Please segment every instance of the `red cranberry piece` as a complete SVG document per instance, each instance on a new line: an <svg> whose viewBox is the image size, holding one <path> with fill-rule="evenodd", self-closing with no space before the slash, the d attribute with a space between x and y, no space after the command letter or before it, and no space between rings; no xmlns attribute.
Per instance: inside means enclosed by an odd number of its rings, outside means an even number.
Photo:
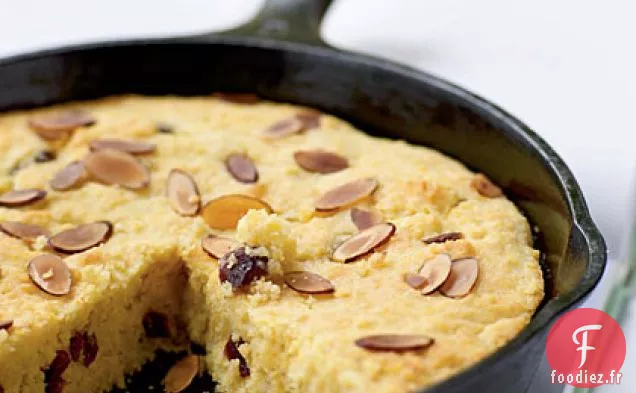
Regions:
<svg viewBox="0 0 636 393"><path fill-rule="evenodd" d="M224 351L225 356L230 360L239 359L239 371L240 375L244 378L250 376L250 370L245 359L238 349L239 346L245 343L241 338L236 342L233 341L231 337L227 341Z"/></svg>
<svg viewBox="0 0 636 393"><path fill-rule="evenodd" d="M83 348L84 358L83 362L84 366L88 367L95 361L99 347L98 346L96 336L95 334L89 335L87 333Z"/></svg>
<svg viewBox="0 0 636 393"><path fill-rule="evenodd" d="M264 276L268 273L268 261L267 250L261 247L257 248L252 248L248 246L244 246L236 249L223 256L220 261L221 265L219 271L219 277L221 282L229 282L234 289L249 286L251 283Z"/></svg>
<svg viewBox="0 0 636 393"><path fill-rule="evenodd" d="M62 393L66 381L63 380L62 375L70 364L71 360L70 356L66 350L57 350L55 357L49 366L44 372L46 386L45 389L45 393Z"/></svg>
<svg viewBox="0 0 636 393"><path fill-rule="evenodd" d="M66 385L66 381L60 376L52 380L47 383L45 389L45 393L63 393L64 387Z"/></svg>
<svg viewBox="0 0 636 393"><path fill-rule="evenodd" d="M142 322L146 336L149 338L165 338L171 336L170 322L168 318L165 314L158 312L152 311L148 311L144 316Z"/></svg>
<svg viewBox="0 0 636 393"><path fill-rule="evenodd" d="M5 393L5 391L3 387L3 386L0 385L0 393Z"/></svg>
<svg viewBox="0 0 636 393"><path fill-rule="evenodd" d="M87 339L87 332L75 332L73 336L71 337L70 341L69 350L70 356L73 362L79 361L85 342Z"/></svg>
<svg viewBox="0 0 636 393"><path fill-rule="evenodd" d="M63 350L57 350L55 357L45 372L48 377L61 376L68 367L70 365L71 361L70 357L67 351Z"/></svg>

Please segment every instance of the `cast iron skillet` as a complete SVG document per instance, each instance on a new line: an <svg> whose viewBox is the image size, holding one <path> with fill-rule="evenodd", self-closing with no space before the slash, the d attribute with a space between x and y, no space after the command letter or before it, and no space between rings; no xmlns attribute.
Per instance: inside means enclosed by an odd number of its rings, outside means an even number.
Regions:
<svg viewBox="0 0 636 393"><path fill-rule="evenodd" d="M0 110L34 107L72 100L83 100L123 93L196 95L219 91L255 92L268 99L312 106L348 120L370 133L432 147L461 160L474 170L483 172L499 183L538 229L537 245L542 251L547 292L546 299L527 328L502 349L451 379L430 388L425 392L525 392L543 354L548 329L557 316L580 302L597 284L605 267L606 249L602 238L591 219L580 189L566 165L545 142L520 121L488 101L437 77L380 59L341 51L328 46L319 37L319 23L332 0L269 0L254 21L229 32L182 38L112 42L57 49L11 58L0 62ZM171 357L162 355L160 360L133 378L133 392L145 391L144 385L161 379ZM211 390L209 377L191 388L191 392Z"/></svg>

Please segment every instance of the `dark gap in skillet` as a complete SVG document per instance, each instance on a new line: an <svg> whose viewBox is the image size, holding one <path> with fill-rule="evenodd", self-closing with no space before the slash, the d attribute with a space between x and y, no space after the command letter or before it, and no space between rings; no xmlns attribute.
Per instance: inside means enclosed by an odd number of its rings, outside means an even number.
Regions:
<svg viewBox="0 0 636 393"><path fill-rule="evenodd" d="M558 299L555 294L569 292L584 279L590 258L588 244L581 231L571 231L572 215L564 189L553 157L547 156L541 143L509 131L511 124L491 108L477 105L471 95L451 91L446 85L432 78L365 57L317 48L259 42L240 41L218 37L206 43L185 42L180 40L135 42L106 46L91 46L68 53L50 51L46 57L16 58L0 64L0 110L27 108L74 100L83 100L124 93L193 95L208 94L215 91L241 91L256 92L264 98L312 106L350 121L371 134L400 139L432 147L460 160L472 169L484 172L505 188L506 193L541 230L537 244L545 255L547 295L542 309ZM484 361L470 371L490 366L489 373L497 373L505 368L501 359L509 359L509 367L519 367L527 357L539 358L544 349L541 344L506 352L517 356L514 360L503 357L506 347L499 354L499 361ZM526 386L531 374L509 373L510 385ZM531 337L530 328L517 339L540 343L546 331ZM448 384L460 389L474 379L466 378L461 381L448 380ZM144 375L160 380L156 370ZM578 187L573 183L564 185L574 189ZM495 383L481 381L484 387ZM541 318L552 317L549 312Z"/></svg>

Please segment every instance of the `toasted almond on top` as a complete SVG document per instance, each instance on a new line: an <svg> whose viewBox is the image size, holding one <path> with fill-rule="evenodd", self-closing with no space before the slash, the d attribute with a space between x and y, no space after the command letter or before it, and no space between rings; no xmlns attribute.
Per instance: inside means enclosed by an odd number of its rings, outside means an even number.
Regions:
<svg viewBox="0 0 636 393"><path fill-rule="evenodd" d="M503 195L502 189L496 185L486 176L484 174L478 173L473 178L471 181L471 186L481 195L485 197L493 198L498 197Z"/></svg>
<svg viewBox="0 0 636 393"><path fill-rule="evenodd" d="M448 233L444 233L426 238L421 240L426 244L443 243L449 241L454 241L458 240L463 239L464 235L460 232L446 232Z"/></svg>
<svg viewBox="0 0 636 393"><path fill-rule="evenodd" d="M338 246L334 251L332 255L333 260L347 263L369 253L379 246L387 242L394 233L397 228L391 223L381 223L364 230L351 237Z"/></svg>
<svg viewBox="0 0 636 393"><path fill-rule="evenodd" d="M277 139L305 131L311 129L319 127L321 113L314 110L303 110L291 117L277 122L266 129L263 133L263 137L267 139Z"/></svg>
<svg viewBox="0 0 636 393"><path fill-rule="evenodd" d="M224 230L227 229L235 229L240 219L251 209L261 209L265 210L269 213L273 212L272 208L265 202L259 199L245 195L235 194L230 194L213 199L206 203L202 210L202 216L204 220L211 228Z"/></svg>
<svg viewBox="0 0 636 393"><path fill-rule="evenodd" d="M213 97L215 97L223 101L238 104L245 104L243 105L255 104L261 101L260 97L258 95L251 93L232 93L216 92L218 93L213 93Z"/></svg>
<svg viewBox="0 0 636 393"><path fill-rule="evenodd" d="M423 335L386 334L374 335L363 337L355 341L356 345L362 348L373 351L399 352L412 351L416 351L426 349L434 343L433 339L427 336Z"/></svg>
<svg viewBox="0 0 636 393"><path fill-rule="evenodd" d="M228 172L238 181L242 183L253 183L258 181L258 171L253 161L245 154L234 153L227 157L225 161L225 165Z"/></svg>
<svg viewBox="0 0 636 393"><path fill-rule="evenodd" d="M427 283L428 282L426 278L418 274L408 273L404 275L404 280L406 284L415 289L420 289L424 287Z"/></svg>
<svg viewBox="0 0 636 393"><path fill-rule="evenodd" d="M452 261L450 274L447 280L439 289L442 294L446 296L455 298L465 296L469 294L473 288L477 280L479 272L479 264L477 258L465 258Z"/></svg>
<svg viewBox="0 0 636 393"><path fill-rule="evenodd" d="M31 242L35 241L38 237L43 236L48 237L50 234L48 230L37 225L25 223L14 221L5 221L0 223L0 230L6 234L13 237L23 240Z"/></svg>
<svg viewBox="0 0 636 393"><path fill-rule="evenodd" d="M322 113L316 110L312 109L305 109L300 111L296 114L296 118L300 120L303 124L305 130L316 128L320 126L320 120Z"/></svg>
<svg viewBox="0 0 636 393"><path fill-rule="evenodd" d="M189 355L178 361L178 362L169 370L164 379L165 393L178 393L186 389L192 382L199 371L200 366L199 363L199 357L195 355Z"/></svg>
<svg viewBox="0 0 636 393"><path fill-rule="evenodd" d="M322 294L333 293L335 289L331 281L317 274L305 271L292 271L284 274L284 281L290 288L298 292L308 294Z"/></svg>
<svg viewBox="0 0 636 393"><path fill-rule="evenodd" d="M28 205L39 201L45 198L48 192L40 189L24 189L22 190L12 190L0 195L0 206L7 207L18 207Z"/></svg>
<svg viewBox="0 0 636 393"><path fill-rule="evenodd" d="M96 151L110 149L122 151L133 155L140 154L148 154L154 152L156 149L156 145L152 143L134 140L126 140L110 138L100 139L94 140L90 143L89 147L91 151Z"/></svg>
<svg viewBox="0 0 636 393"><path fill-rule="evenodd" d="M57 191L62 191L70 189L80 184L85 179L87 174L83 162L79 161L73 161L61 170L50 180L49 184L51 188Z"/></svg>
<svg viewBox="0 0 636 393"><path fill-rule="evenodd" d="M443 285L450 275L452 262L451 257L447 254L438 254L426 262L420 269L418 274L426 279L426 284L420 288L422 294L426 295L435 291Z"/></svg>
<svg viewBox="0 0 636 393"><path fill-rule="evenodd" d="M63 296L70 292L72 281L70 269L60 257L52 254L43 254L32 259L28 264L27 268L29 276L33 283L46 293L55 296Z"/></svg>
<svg viewBox="0 0 636 393"><path fill-rule="evenodd" d="M139 189L148 186L150 179L150 174L147 168L136 158L131 154L117 150L108 149L89 153L84 161L85 166L88 172L92 174L97 180L106 184L116 184L129 189Z"/></svg>
<svg viewBox="0 0 636 393"><path fill-rule="evenodd" d="M104 221L100 221L92 223L85 224L63 231L49 238L48 243L54 250L64 253L78 253L99 245L107 241L112 236L113 227L111 223Z"/></svg>
<svg viewBox="0 0 636 393"><path fill-rule="evenodd" d="M317 211L332 211L344 207L349 206L371 195L378 188L379 184L375 178L362 178L339 186L325 193L317 199L314 206Z"/></svg>
<svg viewBox="0 0 636 393"><path fill-rule="evenodd" d="M198 187L192 176L186 172L180 169L172 169L168 176L166 191L168 200L175 212L183 216L192 216L197 215L201 207L201 199Z"/></svg>
<svg viewBox="0 0 636 393"><path fill-rule="evenodd" d="M351 219L354 224L359 230L363 230L378 224L382 222L382 216L378 212L366 210L355 207L351 209L350 214Z"/></svg>
<svg viewBox="0 0 636 393"><path fill-rule="evenodd" d="M298 133L304 130L304 124L301 120L296 117L291 117L275 123L263 131L263 137L267 139L277 139L281 138Z"/></svg>
<svg viewBox="0 0 636 393"><path fill-rule="evenodd" d="M316 173L327 174L337 172L348 168L348 160L344 157L338 154L319 149L312 150L302 150L294 152L294 158L297 164L306 171Z"/></svg>
<svg viewBox="0 0 636 393"><path fill-rule="evenodd" d="M0 330L6 330L10 329L13 325L14 321L12 320L0 320Z"/></svg>
<svg viewBox="0 0 636 393"><path fill-rule="evenodd" d="M69 133L80 127L93 125L95 122L95 118L87 112L80 110L68 110L66 111L31 117L28 121L28 126L42 138L46 140L56 140L64 138Z"/></svg>
<svg viewBox="0 0 636 393"><path fill-rule="evenodd" d="M201 245L203 250L211 256L217 259L221 259L225 255L231 251L243 246L241 243L229 238L213 235L208 235L202 239Z"/></svg>

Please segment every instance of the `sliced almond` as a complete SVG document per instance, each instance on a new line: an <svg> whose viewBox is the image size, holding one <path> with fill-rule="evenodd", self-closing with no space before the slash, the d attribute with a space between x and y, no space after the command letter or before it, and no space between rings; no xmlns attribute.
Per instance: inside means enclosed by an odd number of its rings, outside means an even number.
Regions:
<svg viewBox="0 0 636 393"><path fill-rule="evenodd" d="M24 189L22 190L12 190L0 195L0 206L7 207L16 207L28 205L44 199L48 193L46 191L38 189Z"/></svg>
<svg viewBox="0 0 636 393"><path fill-rule="evenodd" d="M426 349L434 343L434 339L424 335L413 335L391 334L385 334L381 335L372 335L361 338L355 341L356 346L372 351L401 352L410 351L416 351Z"/></svg>
<svg viewBox="0 0 636 393"><path fill-rule="evenodd" d="M224 230L229 229L235 229L240 219L251 209L263 209L270 213L274 212L268 204L261 200L253 197L237 194L232 194L219 197L208 202L202 209L202 216L204 220L211 228Z"/></svg>
<svg viewBox="0 0 636 393"><path fill-rule="evenodd" d="M138 189L146 187L149 183L150 177L149 171L142 163L129 153L111 149L107 149L90 153L85 159L85 168L98 180L107 184L116 184L129 189Z"/></svg>
<svg viewBox="0 0 636 393"><path fill-rule="evenodd" d="M201 205L201 199L198 187L191 175L184 171L179 169L172 169L167 180L167 198L173 209L177 213L184 216L193 216L199 213Z"/></svg>
<svg viewBox="0 0 636 393"><path fill-rule="evenodd" d="M322 114L318 111L311 109L307 109L301 111L296 114L296 118L302 122L304 126L304 130L307 130L319 127L320 125L320 119Z"/></svg>
<svg viewBox="0 0 636 393"><path fill-rule="evenodd" d="M193 355L189 355L178 361L178 362L169 370L164 379L165 393L178 393L186 389L192 382L199 371L200 366L199 363L199 356Z"/></svg>
<svg viewBox="0 0 636 393"><path fill-rule="evenodd" d="M69 110L67 111L33 117L28 120L29 127L34 131L42 138L46 140L55 140L62 139L74 130L80 127L93 125L95 122L95 118L87 112L80 110Z"/></svg>
<svg viewBox="0 0 636 393"><path fill-rule="evenodd" d="M86 172L83 161L75 161L70 163L56 174L49 183L52 189L59 191L67 190L79 185L86 176Z"/></svg>
<svg viewBox="0 0 636 393"><path fill-rule="evenodd" d="M113 227L111 223L103 221L80 225L71 229L63 231L49 238L48 244L54 249L59 252L66 253L78 253L99 245L107 241L112 236Z"/></svg>
<svg viewBox="0 0 636 393"><path fill-rule="evenodd" d="M369 253L379 246L387 242L394 233L396 229L395 225L388 223L383 223L371 227L358 233L348 239L335 249L332 255L332 260L343 262L349 262Z"/></svg>
<svg viewBox="0 0 636 393"><path fill-rule="evenodd" d="M439 243L443 243L449 241L454 241L458 240L463 239L463 234L460 232L446 232L448 233L444 233L423 239L421 240L425 243L428 244Z"/></svg>
<svg viewBox="0 0 636 393"><path fill-rule="evenodd" d="M0 230L10 236L23 240L31 242L35 241L38 237L43 236L49 237L49 232L48 230L37 225L13 221L5 221L0 223Z"/></svg>
<svg viewBox="0 0 636 393"><path fill-rule="evenodd" d="M235 153L227 157L225 161L226 170L238 181L244 183L255 183L258 179L258 172L256 167L252 160L247 155Z"/></svg>
<svg viewBox="0 0 636 393"><path fill-rule="evenodd" d="M498 197L504 195L501 189L496 185L487 177L483 174L479 173L474 176L471 182L471 186L481 195L485 197L493 198Z"/></svg>
<svg viewBox="0 0 636 393"><path fill-rule="evenodd" d="M72 281L70 269L63 260L59 256L51 254L43 254L32 259L29 263L27 268L29 276L33 283L46 293L56 296L62 296L68 294L70 291Z"/></svg>
<svg viewBox="0 0 636 393"><path fill-rule="evenodd" d="M342 185L331 190L323 194L315 203L315 209L318 211L331 211L351 205L369 196L378 188L379 184L375 178L363 178Z"/></svg>
<svg viewBox="0 0 636 393"><path fill-rule="evenodd" d="M424 277L420 275L411 273L407 273L404 277L404 281L411 287L415 289L420 289L424 287L427 283L427 279Z"/></svg>
<svg viewBox="0 0 636 393"><path fill-rule="evenodd" d="M220 259L229 252L238 248L242 246L242 244L232 239L214 235L208 235L202 239L201 245L203 250L211 256L216 259Z"/></svg>
<svg viewBox="0 0 636 393"><path fill-rule="evenodd" d="M337 172L342 170L348 168L348 160L344 157L340 155L320 149L313 150L298 151L294 153L294 158L297 164L306 171L317 173L326 174Z"/></svg>
<svg viewBox="0 0 636 393"><path fill-rule="evenodd" d="M147 142L131 140L111 139L98 139L91 142L89 146L91 151L96 151L108 149L118 150L135 155L136 154L148 154L154 152L156 149L156 144Z"/></svg>
<svg viewBox="0 0 636 393"><path fill-rule="evenodd" d="M290 117L292 118L285 119L273 124L263 132L263 137L267 139L277 139L281 138L298 133L304 130L304 124L301 120L296 117Z"/></svg>
<svg viewBox="0 0 636 393"><path fill-rule="evenodd" d="M463 258L452 262L450 275L444 284L440 288L440 292L446 296L455 298L465 296L469 294L474 286L477 280L479 272L479 264L476 258Z"/></svg>
<svg viewBox="0 0 636 393"><path fill-rule="evenodd" d="M290 288L298 292L308 294L322 294L333 293L335 289L332 283L327 279L317 274L305 271L292 271L284 274L284 281Z"/></svg>
<svg viewBox="0 0 636 393"><path fill-rule="evenodd" d="M258 95L251 93L228 93L218 92L213 94L213 96L223 101L238 104L244 104L246 105L251 104L255 104L261 101L260 97Z"/></svg>
<svg viewBox="0 0 636 393"><path fill-rule="evenodd" d="M350 213L351 219L354 224L359 230L363 230L378 224L382 222L382 216L377 212L356 208L352 208Z"/></svg>
<svg viewBox="0 0 636 393"><path fill-rule="evenodd" d="M12 320L0 320L0 330L6 330L10 329L13 325L14 321Z"/></svg>
<svg viewBox="0 0 636 393"><path fill-rule="evenodd" d="M438 254L426 262L419 270L418 274L426 279L426 284L420 288L422 294L426 295L435 291L443 285L450 275L452 263L451 257L447 254Z"/></svg>

